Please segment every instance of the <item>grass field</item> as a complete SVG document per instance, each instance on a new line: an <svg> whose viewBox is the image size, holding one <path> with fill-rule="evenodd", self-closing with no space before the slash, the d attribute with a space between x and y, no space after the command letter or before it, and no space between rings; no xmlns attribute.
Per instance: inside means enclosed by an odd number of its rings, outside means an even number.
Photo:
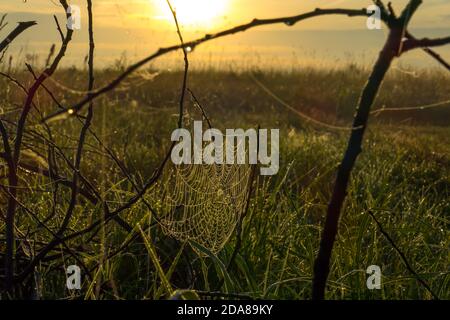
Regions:
<svg viewBox="0 0 450 320"><path fill-rule="evenodd" d="M90 277L84 269L82 291L66 291L64 266L77 263L64 246L57 246L37 267L23 294L33 294L43 298L154 299L167 297L175 290L194 290L184 295L212 296L211 292L274 299L310 299L314 260L319 246L320 234L336 171L346 146L349 131L310 122L286 108L286 104L307 116L336 127L349 127L362 86L367 78L367 70L352 65L332 70L302 69L290 72L265 71L243 72L200 69L190 73L188 86L197 96L213 125L218 128L280 128L280 172L274 177L257 177L248 213L242 228L242 244L234 262L227 268L236 240L234 235L217 255L197 250L164 234L141 200L120 216L135 229L129 234L113 222L67 242L90 272ZM372 212L406 257L415 271L441 299L450 299L450 106L435 108L381 113L373 116L351 183L332 260L327 299L431 299L430 295L406 268L402 260L368 213ZM141 186L151 176L170 146L170 134L176 126L182 72L149 70L130 79L127 85L95 101L93 131L126 168L136 185ZM31 211L53 231L60 224L69 203L70 188L23 169L20 174L19 206L17 216L19 271L53 236L31 217ZM450 76L435 70L407 73L395 68L388 76L373 109L414 107L449 100ZM134 195L133 187L90 131L87 138L81 169L83 176L94 183L111 208L115 208ZM85 94L86 70L61 70L47 84L63 106L78 100ZM72 163L81 124L76 118L51 123L54 142L59 148L60 176L71 177L71 171L64 168L64 156ZM31 124L25 135L23 163L39 164L45 170L48 141L38 138L46 132L44 127ZM15 120L25 95L13 84L2 77L0 93L5 120ZM67 232L76 232L102 216L102 206L93 204L80 197ZM380 265L383 274L381 290L368 290L366 268L371 265ZM35 100L36 106L48 114L56 106L42 89ZM185 123L202 118L189 96L186 100ZM120 67L96 72L96 87L100 86L120 71ZM24 84L31 80L30 74L17 70L14 75ZM41 116L35 109L29 123L37 123ZM272 97L255 82L255 78L272 91ZM12 121L7 123L10 131L14 129ZM0 201L5 204L6 196L1 194ZM5 224L0 220L0 235ZM2 185L7 181L2 174Z"/></svg>

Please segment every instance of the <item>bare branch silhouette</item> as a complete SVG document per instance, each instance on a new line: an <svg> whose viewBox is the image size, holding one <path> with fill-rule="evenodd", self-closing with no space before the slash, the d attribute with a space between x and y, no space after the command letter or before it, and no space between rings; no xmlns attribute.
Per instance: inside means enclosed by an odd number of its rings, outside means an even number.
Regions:
<svg viewBox="0 0 450 320"><path fill-rule="evenodd" d="M371 15L366 9L318 9L297 15L267 19L259 19L190 41L185 41L177 18L177 14L170 1L166 0L172 14L179 40L177 44L161 48L152 54L124 69L104 86L94 89L94 41L92 0L87 0L89 51L85 61L88 67L88 82L86 91L76 91L82 96L81 100L72 105L53 93L50 85L45 80L57 81L52 79L67 51L68 46L72 39L73 31L68 28L64 33L57 18L53 16L62 44L56 55L52 46L46 60L44 71L35 73L31 64L25 64L32 77L30 87L11 75L11 62L8 72L0 74L22 90L26 97L23 104L14 104L13 112L19 111L18 121L6 117L0 120L0 129L4 150L0 155L6 164L7 173L0 177L9 183L1 183L0 187L7 198L7 211L0 216L5 220L6 241L5 262L5 285L10 297L14 297L14 286L32 278L37 266L46 261L58 264L58 250L71 255L89 274L100 267L107 260L122 252L129 244L142 235L125 215L136 204L144 204L150 213L151 219L144 230L157 225L159 217L145 198L146 193L160 178L169 160L175 142L171 143L164 157L150 176L140 179L140 175L134 175L127 162L126 152L124 147L124 159L108 145L107 140L95 132L92 125L96 99L118 87L124 80L146 64L171 52L182 50L184 69L178 103L178 128L182 128L186 95L189 91L211 129L211 123L197 97L188 89L189 53L201 44L258 27L276 24L291 26L305 20L317 17L336 15L352 17L367 17ZM254 80L261 89L283 106L308 121L327 128L350 131L350 138L337 175L331 200L329 204L318 255L314 266L313 299L324 299L332 251L351 173L361 151L364 134L370 115L386 111L395 111L402 108L370 110L392 62L406 52L420 48L450 71L450 65L431 48L449 44L450 38L418 39L408 32L409 23L422 0L410 0L398 17L390 2L386 7L381 0L374 0L381 10L381 20L388 26L389 34L360 97L352 127L342 127L326 124L298 111L283 100L253 75ZM85 266L80 256L84 251L73 245L72 240L92 244L97 244L99 234L110 221L116 221L128 237L116 251L104 252L95 265ZM103 193L103 182L98 183L84 167L91 156L99 156L111 166L110 172L122 182L127 184L128 190L111 202L111 193ZM56 186L51 192L53 204L43 216L38 216L22 202L20 190L44 192L26 183L27 176L39 179L45 179L49 187ZM55 142L54 133L59 131L49 122L74 116L81 128L76 137L62 133L71 143L64 146ZM33 255L25 258L15 251L15 241L26 241L44 228L46 237L38 242ZM245 211L236 227L237 241L227 268L231 267L241 246L242 221L249 209L249 200L253 187L250 183ZM89 211L96 206L102 209L99 217L93 213L80 228L71 227L81 211L78 206L83 206ZM0 45L0 53L20 34L36 23L21 23ZM36 222L30 230L24 231L16 218L16 212L25 211ZM58 110L52 113L40 105L38 97L42 88L50 99L50 105ZM43 165L27 161L27 151L33 152L47 164ZM446 101L405 110L426 109L444 105ZM67 0L59 0L69 18ZM49 227L48 223L56 218L57 223ZM0 20L0 31L4 23L4 15ZM58 198L63 199L63 204L57 206ZM434 295L430 288L420 282ZM409 270L411 265L404 263ZM29 175L22 176L23 171ZM254 174L252 167L252 182Z"/></svg>
<svg viewBox="0 0 450 320"><path fill-rule="evenodd" d="M141 60L130 66L118 77L102 88L95 91L89 96L77 103L68 110L60 110L47 116L43 121L49 121L60 118L64 114L71 116L78 112L88 103L99 96L116 88L124 79L137 70L151 61L171 52L181 49L186 50L191 50L204 43L209 41L249 30L256 27L275 24L284 24L290 26L294 25L301 21L316 17L330 15L345 15L351 17L366 17L370 14L364 9L357 10L353 9L320 9L318 8L310 12L298 15L269 19L254 19L249 23L238 26L213 34L207 34L201 38L178 45L161 48L151 55ZM425 51L445 66L445 61L428 48L424 48ZM392 24L395 19L386 13L382 15L382 19L388 26ZM407 31L403 30L406 36Z"/></svg>
<svg viewBox="0 0 450 320"><path fill-rule="evenodd" d="M405 41L402 52L406 52L414 49L421 48L427 48L441 46L445 45L450 44L450 35L449 37L441 38L430 39L428 38L418 39L412 38Z"/></svg>
<svg viewBox="0 0 450 320"><path fill-rule="evenodd" d="M1 52L17 37L26 30L31 27L37 24L35 21L30 21L26 22L19 22L16 28L10 32L10 34L1 42L0 43L0 52Z"/></svg>
<svg viewBox="0 0 450 320"><path fill-rule="evenodd" d="M18 181L17 170L22 144L22 140L24 132L26 121L32 105L34 97L40 85L55 72L66 51L68 43L70 42L73 31L68 29L66 37L59 51L52 64L42 73L29 90L20 117L18 121L14 145L8 158L12 158L8 161L9 183L9 190L11 194L8 201L8 207L6 217L6 248L5 271L5 288L8 293L12 294L14 274L14 247L15 237L14 232L15 218L15 214L17 203L15 199L17 196L17 187ZM59 0L66 11L68 5L66 0ZM28 26L36 24L29 22Z"/></svg>
<svg viewBox="0 0 450 320"><path fill-rule="evenodd" d="M389 25L389 34L383 49L380 53L361 95L354 120L353 125L354 129L351 134L348 145L338 171L331 199L328 207L326 219L323 231L319 250L314 267L313 294L313 299L321 300L325 298L325 287L329 272L332 251L338 229L339 220L344 202L351 173L357 158L362 150L362 142L370 114L370 110L385 76L393 60L398 57L408 49L407 42L412 40L403 41L407 28L408 24L415 12L421 4L423 0L410 0L402 12L399 18L392 15L388 17ZM430 44L443 45L447 43L447 40L434 42L425 41L426 45ZM421 46L415 46L416 49ZM382 4L379 0L377 3Z"/></svg>
<svg viewBox="0 0 450 320"><path fill-rule="evenodd" d="M432 295L434 299L439 300L438 296L430 287L417 273L411 266L408 260L405 255L396 244L392 238L390 236L385 230L372 211L368 211L369 214L373 219L377 225L380 231L386 239L400 256L404 264L408 270L425 289Z"/></svg>
<svg viewBox="0 0 450 320"><path fill-rule="evenodd" d="M7 16L6 12L5 14L2 15L0 19L0 31L8 25L7 21L5 24L5 20Z"/></svg>
<svg viewBox="0 0 450 320"><path fill-rule="evenodd" d="M70 116L80 111L87 103L101 95L112 90L120 84L124 79L137 70L148 63L164 55L177 50L189 48L192 50L198 46L209 41L242 32L257 27L274 24L282 24L292 26L301 21L320 16L333 15L344 15L354 17L369 16L365 9L358 10L350 9L316 9L310 12L298 15L271 19L254 19L249 23L238 26L213 34L208 34L196 40L163 48L160 49L151 55L137 62L129 67L119 76L101 89L95 91L90 96L83 99L68 110L60 110L46 117L43 121L50 121L64 114Z"/></svg>
<svg viewBox="0 0 450 320"><path fill-rule="evenodd" d="M423 47L422 50L439 63L445 68L449 71L450 71L450 63L449 63L440 55L438 53L427 47ZM407 39L411 40L415 40L415 37L413 36L407 31L405 35Z"/></svg>

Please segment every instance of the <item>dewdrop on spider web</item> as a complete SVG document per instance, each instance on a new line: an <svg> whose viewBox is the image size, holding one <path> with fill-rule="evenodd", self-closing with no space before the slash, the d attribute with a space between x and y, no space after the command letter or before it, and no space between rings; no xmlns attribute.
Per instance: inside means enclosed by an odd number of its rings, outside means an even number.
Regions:
<svg viewBox="0 0 450 320"><path fill-rule="evenodd" d="M292 20L287 20L283 23L287 26L293 26L294 25L294 21Z"/></svg>
<svg viewBox="0 0 450 320"><path fill-rule="evenodd" d="M185 53L190 53L194 51L194 46L186 45L185 45L183 49L184 49Z"/></svg>
<svg viewBox="0 0 450 320"><path fill-rule="evenodd" d="M189 164L175 165L170 162L166 165L160 182L151 189L147 196L147 200L151 203L158 215L158 221L164 233L180 241L194 241L214 253L219 252L227 242L235 229L237 223L244 212L248 198L248 192L251 181L251 174L252 166L247 164Z"/></svg>
<svg viewBox="0 0 450 320"><path fill-rule="evenodd" d="M65 120L72 116L76 113L76 110L70 108L63 112L58 115L54 116L47 120L44 121L48 124L60 121Z"/></svg>
<svg viewBox="0 0 450 320"><path fill-rule="evenodd" d="M214 253L219 252L223 247L233 232L238 221L245 208L250 180L250 173L251 169L249 165L204 165L170 165L158 187L151 191L151 203L158 202L157 210L160 225L165 233L181 241L192 240L200 244Z"/></svg>

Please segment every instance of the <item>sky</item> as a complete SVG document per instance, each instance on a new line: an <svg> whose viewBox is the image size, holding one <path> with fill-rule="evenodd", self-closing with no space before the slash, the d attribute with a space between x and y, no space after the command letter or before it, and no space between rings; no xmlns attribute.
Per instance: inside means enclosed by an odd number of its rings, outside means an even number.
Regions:
<svg viewBox="0 0 450 320"><path fill-rule="evenodd" d="M280 56L285 57L304 53L298 51L298 47L310 48L313 53L325 51L340 51L335 58L342 56L349 45L345 40L358 40L354 48L359 50L362 44L372 46L368 53L382 42L383 29L381 34L367 30L365 19L333 16L328 16L304 21L293 27L282 25L265 26L254 31L208 45L201 53L205 56L238 57L248 54L250 60L258 56L275 58ZM178 41L172 17L165 0L93 0L95 35L98 55L106 65L126 54L130 61L139 58L162 46L171 45ZM250 21L254 18L268 18L295 15L318 8L331 8L336 7L361 9L371 4L369 0L171 0L176 9L185 39L191 39ZM33 52L41 55L47 52L52 44L60 42L53 18L53 14L57 15L61 22L65 21L64 11L57 0L0 0L0 13L8 13L7 19L8 25L2 32L0 36L10 31L18 21L36 20L39 24L25 33L9 48L10 52ZM412 28L434 30L432 35L441 32L436 30L448 30L450 35L450 0L426 0L412 21ZM76 64L83 60L87 46L87 16L85 0L73 0L68 2L81 8L81 29L76 31L66 62ZM350 36L337 43L332 39L337 39L340 32L353 32L357 30L363 32L355 36ZM394 0L394 6L399 12L407 1L403 0ZM302 45L294 35L308 35ZM304 32L309 30L321 30L314 37ZM324 46L324 41L331 41L330 46ZM318 53L319 59L324 58Z"/></svg>
<svg viewBox="0 0 450 320"><path fill-rule="evenodd" d="M186 28L217 29L248 21L255 17L264 18L297 14L302 12L309 11L317 7L324 8L338 7L349 8L359 8L366 7L371 4L371 0L234 0L172 0L173 7L178 7L178 14ZM124 23L130 28L147 28L159 30L169 28L171 23L160 23L170 16L166 0L93 0L96 22L99 27L117 27ZM414 21L415 25L419 27L450 27L450 0L425 0ZM27 14L48 15L61 11L58 0L1 0L0 5L0 12L15 13L23 13L24 18ZM313 20L305 23L305 27L315 29L358 28L358 24L352 22L347 19L326 18ZM84 11L86 5L84 0L73 0L68 3L80 6ZM399 11L407 1L403 0L394 0L394 5Z"/></svg>

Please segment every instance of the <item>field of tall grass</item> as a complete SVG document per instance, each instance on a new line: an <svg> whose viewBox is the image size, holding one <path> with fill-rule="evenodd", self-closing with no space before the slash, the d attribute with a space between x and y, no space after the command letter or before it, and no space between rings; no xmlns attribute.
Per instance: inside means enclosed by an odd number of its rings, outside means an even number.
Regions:
<svg viewBox="0 0 450 320"><path fill-rule="evenodd" d="M152 299L166 298L175 290L191 290L180 294L203 297L243 297L277 299L307 299L311 297L313 265L319 246L320 234L336 171L346 146L349 131L341 128L350 126L356 103L368 73L364 68L350 65L330 70L307 68L291 71L245 71L204 69L190 72L188 86L197 97L213 126L217 128L280 128L280 172L272 177L257 176L247 216L243 223L240 249L233 263L228 266L236 241L234 234L219 253L201 252L164 234L147 207L141 200L120 215L135 229L128 233L114 222L68 241L80 261L75 260L62 245L55 248L36 268L22 294L41 298ZM373 115L351 183L332 260L327 295L329 299L430 299L431 295L406 268L402 260L368 212L373 214L404 254L413 268L441 299L450 299L450 109L449 104L434 108L405 111L388 111ZM88 133L81 169L82 175L99 186L99 191L113 210L135 194L131 181L140 186L151 176L170 146L170 133L176 128L182 72L149 69L131 78L117 90L95 101L93 131ZM18 268L26 264L53 235L32 218L31 212L51 230L56 230L67 208L71 189L25 169L27 161L44 169L49 142L39 138L45 130L39 123L41 114L33 109L30 128L25 134L19 197L22 204L18 209L16 225L19 238L17 249ZM445 73L435 70L409 72L399 68L392 69L373 108L409 108L449 100L450 77ZM63 107L85 96L86 69L59 70L46 84ZM73 162L81 124L75 117L50 123L55 143L68 162ZM0 97L4 120L17 119L25 94L8 79L1 78ZM68 230L75 232L102 218L102 207L80 198ZM84 263L82 291L66 290L66 274L61 265L79 264ZM382 290L368 290L366 268L371 265L380 265L382 272ZM57 109L52 99L42 88L35 100L36 107L45 114ZM95 71L96 86L100 87L124 67L118 64L116 68ZM186 100L185 123L202 118L198 109L189 95ZM17 69L13 75L26 85L33 79L29 73ZM106 151L114 153L130 175L128 180ZM62 170L60 177L70 177L71 172ZM4 234L4 222L0 218L0 234ZM14 130L13 121L8 121L8 130ZM0 201L4 206L7 197L2 193ZM54 188L58 188L58 199L54 197ZM3 173L1 184L8 184ZM308 116L321 122L308 121ZM93 133L102 140L100 145Z"/></svg>

